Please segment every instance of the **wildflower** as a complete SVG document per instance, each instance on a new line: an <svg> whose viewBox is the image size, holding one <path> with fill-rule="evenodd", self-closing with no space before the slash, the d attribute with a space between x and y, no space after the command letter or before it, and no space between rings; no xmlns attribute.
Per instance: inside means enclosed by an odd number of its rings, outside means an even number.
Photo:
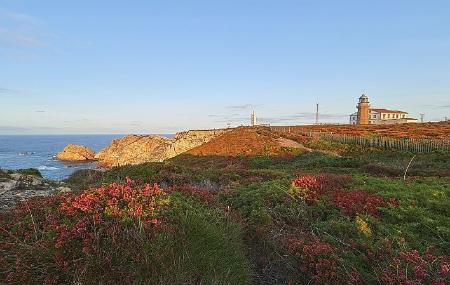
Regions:
<svg viewBox="0 0 450 285"><path fill-rule="evenodd" d="M355 221L358 229L361 233L367 237L371 236L372 232L368 224L364 219L359 216L357 216Z"/></svg>

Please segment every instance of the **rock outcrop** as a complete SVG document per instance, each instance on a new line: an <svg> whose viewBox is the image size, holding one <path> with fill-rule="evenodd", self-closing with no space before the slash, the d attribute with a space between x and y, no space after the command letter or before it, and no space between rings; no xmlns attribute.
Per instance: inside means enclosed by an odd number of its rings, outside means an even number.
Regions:
<svg viewBox="0 0 450 285"><path fill-rule="evenodd" d="M164 137L149 135L131 135L118 139L113 139L112 144L95 155L95 159L99 161L100 165L107 167L142 163L152 161L161 161L166 158L165 154L168 148L169 148L170 140Z"/></svg>
<svg viewBox="0 0 450 285"><path fill-rule="evenodd" d="M65 147L63 151L59 152L56 156L56 158L60 160L71 161L81 161L94 160L95 154L92 150L84 146L80 145L79 145L70 144Z"/></svg>
<svg viewBox="0 0 450 285"><path fill-rule="evenodd" d="M63 182L57 182L46 180L40 176L21 173L18 171L8 171L0 169L0 212L8 210L14 207L18 203L37 196L48 196L60 193L64 193L71 192L71 189L63 186Z"/></svg>
<svg viewBox="0 0 450 285"><path fill-rule="evenodd" d="M178 133L171 139L159 136L151 135L128 135L123 138L113 140L111 145L97 153L95 156L101 166L109 167L116 166L134 164L138 164L146 162L153 162L162 161L176 156L200 145L206 143L227 131L220 128L220 130L197 130Z"/></svg>

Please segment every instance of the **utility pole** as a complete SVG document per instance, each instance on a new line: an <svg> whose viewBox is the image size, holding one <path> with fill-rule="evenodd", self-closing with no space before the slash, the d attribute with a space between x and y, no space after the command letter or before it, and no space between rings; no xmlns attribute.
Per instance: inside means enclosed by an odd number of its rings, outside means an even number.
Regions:
<svg viewBox="0 0 450 285"><path fill-rule="evenodd" d="M315 124L318 125L319 119L319 103L316 103L316 113L315 120Z"/></svg>
<svg viewBox="0 0 450 285"><path fill-rule="evenodd" d="M421 119L421 123L424 123L424 115L426 114L421 113L420 115Z"/></svg>

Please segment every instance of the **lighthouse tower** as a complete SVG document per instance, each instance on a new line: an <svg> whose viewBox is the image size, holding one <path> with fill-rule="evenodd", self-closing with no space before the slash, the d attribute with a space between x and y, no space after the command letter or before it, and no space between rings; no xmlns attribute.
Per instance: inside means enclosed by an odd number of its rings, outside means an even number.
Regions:
<svg viewBox="0 0 450 285"><path fill-rule="evenodd" d="M256 126L257 124L257 120L256 115L254 110L251 115L251 126Z"/></svg>
<svg viewBox="0 0 450 285"><path fill-rule="evenodd" d="M369 109L370 105L369 104L369 100L366 94L363 93L359 98L359 102L357 106L358 111L357 114L357 124L364 125L370 124L369 123Z"/></svg>

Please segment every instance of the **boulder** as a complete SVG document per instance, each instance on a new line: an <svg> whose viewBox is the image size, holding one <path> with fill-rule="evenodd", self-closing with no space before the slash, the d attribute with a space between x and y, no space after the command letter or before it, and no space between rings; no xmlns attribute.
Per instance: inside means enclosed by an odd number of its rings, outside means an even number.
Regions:
<svg viewBox="0 0 450 285"><path fill-rule="evenodd" d="M70 144L65 147L63 151L59 152L56 156L56 159L68 161L81 161L94 160L95 154L92 150L84 146L80 145L79 145Z"/></svg>

